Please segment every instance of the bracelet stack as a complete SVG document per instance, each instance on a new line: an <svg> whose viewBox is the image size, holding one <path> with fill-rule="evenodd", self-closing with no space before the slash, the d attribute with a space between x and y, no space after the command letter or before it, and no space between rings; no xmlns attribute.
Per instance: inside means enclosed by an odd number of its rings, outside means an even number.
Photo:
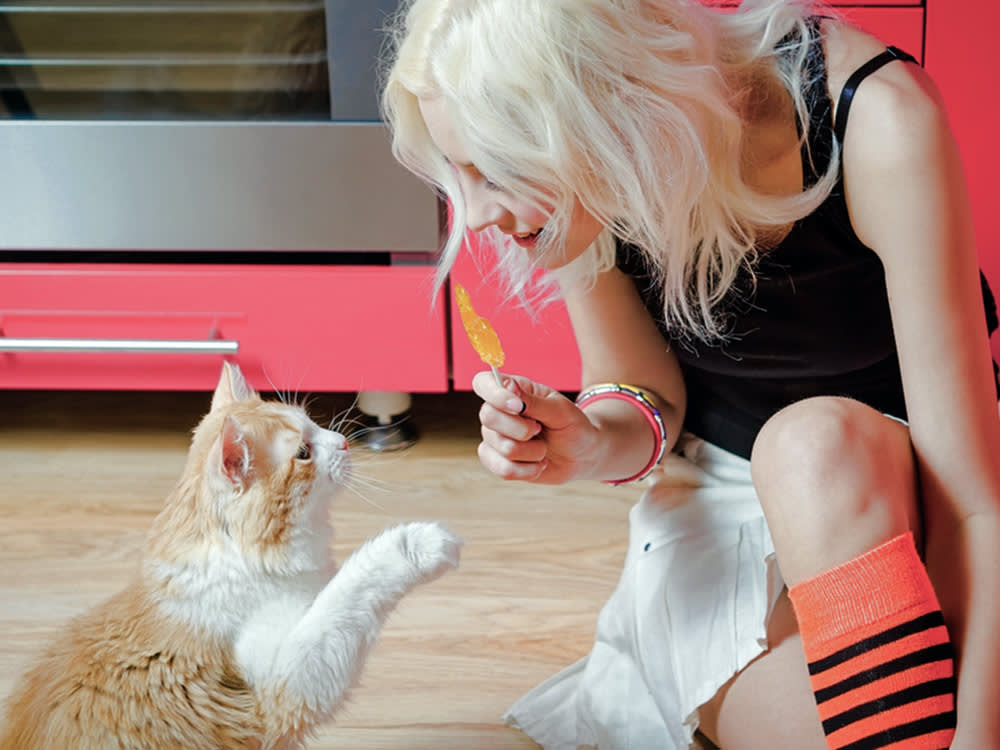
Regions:
<svg viewBox="0 0 1000 750"><path fill-rule="evenodd" d="M600 383L584 390L577 396L575 403L581 409L588 403L604 399L614 399L629 402L640 410L653 431L655 442L651 459L638 473L628 478L617 480L606 480L606 484L619 485L641 480L648 476L664 456L667 442L667 433L665 424L659 410L645 392L634 386L618 383Z"/></svg>

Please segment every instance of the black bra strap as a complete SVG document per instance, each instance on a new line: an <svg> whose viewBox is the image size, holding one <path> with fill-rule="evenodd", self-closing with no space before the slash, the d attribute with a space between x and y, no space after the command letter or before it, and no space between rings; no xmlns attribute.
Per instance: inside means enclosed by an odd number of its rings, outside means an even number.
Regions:
<svg viewBox="0 0 1000 750"><path fill-rule="evenodd" d="M870 60L855 71L849 78L844 86L837 106L836 119L834 127L834 133L839 142L843 143L850 106L858 87L865 78L886 64L895 60L902 60L917 63L918 61L911 55L891 45L884 52Z"/></svg>

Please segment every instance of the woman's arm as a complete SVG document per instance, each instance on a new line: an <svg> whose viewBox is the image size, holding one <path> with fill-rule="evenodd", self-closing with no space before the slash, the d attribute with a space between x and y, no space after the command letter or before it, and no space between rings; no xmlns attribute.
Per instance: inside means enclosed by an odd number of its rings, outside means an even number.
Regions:
<svg viewBox="0 0 1000 750"><path fill-rule="evenodd" d="M954 748L1000 747L1000 684L995 677L1000 673L1000 543L1000 429L969 204L960 157L939 98L927 76L915 66L893 64L868 79L855 99L844 147L845 186L853 224L860 238L878 253L884 265L924 511L927 563L959 654L958 728Z"/></svg>
<svg viewBox="0 0 1000 750"><path fill-rule="evenodd" d="M640 298L633 282L626 274L615 268L600 275L592 288L587 291L567 294L566 303L580 353L584 387L603 382L619 382L639 387L649 393L660 410L667 429L668 450L675 444L683 423L686 401L684 382L678 362ZM608 400L586 405L586 416L608 436L601 463L601 479L611 479L632 476L644 466L653 448L650 430L638 410L630 404Z"/></svg>

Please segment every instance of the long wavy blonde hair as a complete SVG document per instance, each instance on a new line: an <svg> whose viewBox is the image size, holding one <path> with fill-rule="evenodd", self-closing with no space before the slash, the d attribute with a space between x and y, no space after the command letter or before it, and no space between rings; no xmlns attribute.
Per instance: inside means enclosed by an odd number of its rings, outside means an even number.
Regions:
<svg viewBox="0 0 1000 750"><path fill-rule="evenodd" d="M542 252L556 252L566 232L575 198L606 227L591 249L556 275L561 285L586 283L614 263L616 238L638 247L663 289L667 324L687 334L710 340L726 334L714 310L744 267L752 270L760 239L814 211L829 193L840 169L836 152L825 175L812 187L788 198L757 192L743 180L744 122L740 113L765 81L780 81L791 95L805 140L808 128L806 63L812 43L807 21L816 9L807 0L746 0L735 13L716 11L692 0L408 0L391 24L382 102L396 158L450 200L454 214L437 273L441 284L464 243L466 210L456 179L430 138L418 107L418 98L441 96L478 170L502 188L539 206L554 207L539 246ZM515 292L523 290L533 271L521 251L493 229L500 267Z"/></svg>

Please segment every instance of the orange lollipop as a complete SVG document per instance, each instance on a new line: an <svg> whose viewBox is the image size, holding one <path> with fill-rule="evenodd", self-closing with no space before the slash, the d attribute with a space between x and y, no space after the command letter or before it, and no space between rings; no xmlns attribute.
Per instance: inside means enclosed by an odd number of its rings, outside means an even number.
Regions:
<svg viewBox="0 0 1000 750"><path fill-rule="evenodd" d="M503 366L505 359L505 355L497 335L488 321L477 314L472 306L468 293L459 283L454 283L456 300L460 315L467 335L473 347L484 363L490 366L498 384L502 385L497 368Z"/></svg>

